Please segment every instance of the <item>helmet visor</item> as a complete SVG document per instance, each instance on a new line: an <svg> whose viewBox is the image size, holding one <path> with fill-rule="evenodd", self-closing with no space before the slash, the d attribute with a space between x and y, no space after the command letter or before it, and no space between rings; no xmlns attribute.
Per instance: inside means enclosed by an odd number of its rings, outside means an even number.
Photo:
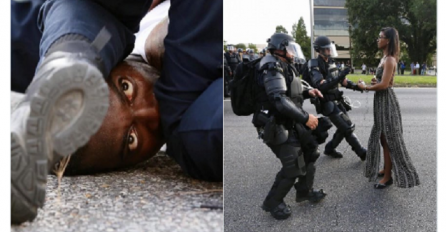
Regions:
<svg viewBox="0 0 446 232"><path fill-rule="evenodd" d="M335 44L333 43L328 44L330 45L321 46L321 48L319 49L324 50L319 52L321 53L325 53L323 54L327 55L325 51L327 49L329 49L330 53L329 52L330 57L338 57L338 55Z"/></svg>
<svg viewBox="0 0 446 232"><path fill-rule="evenodd" d="M228 45L227 48L228 51L232 51L235 50L234 46L230 45Z"/></svg>
<svg viewBox="0 0 446 232"><path fill-rule="evenodd" d="M289 42L287 47L286 48L287 53L288 53L293 56L293 58L296 63L300 63L303 61L302 65L304 62L305 64L305 58L301 49L300 45L294 42Z"/></svg>

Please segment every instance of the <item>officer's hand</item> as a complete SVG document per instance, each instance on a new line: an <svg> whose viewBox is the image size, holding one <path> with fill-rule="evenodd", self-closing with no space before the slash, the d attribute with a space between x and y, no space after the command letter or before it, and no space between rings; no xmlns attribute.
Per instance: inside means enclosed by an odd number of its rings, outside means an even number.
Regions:
<svg viewBox="0 0 446 232"><path fill-rule="evenodd" d="M377 80L374 76L371 80L371 85L373 85L377 84Z"/></svg>
<svg viewBox="0 0 446 232"><path fill-rule="evenodd" d="M339 78L344 79L350 72L350 68L346 67L345 69L340 72L339 77Z"/></svg>
<svg viewBox="0 0 446 232"><path fill-rule="evenodd" d="M323 98L323 96L321 92L317 89L311 89L313 90L309 90L309 92L308 92L311 97L316 97Z"/></svg>
<svg viewBox="0 0 446 232"><path fill-rule="evenodd" d="M311 114L309 114L309 117L307 123L306 121L306 126L310 128L312 130L316 129L316 128L318 124L318 118Z"/></svg>

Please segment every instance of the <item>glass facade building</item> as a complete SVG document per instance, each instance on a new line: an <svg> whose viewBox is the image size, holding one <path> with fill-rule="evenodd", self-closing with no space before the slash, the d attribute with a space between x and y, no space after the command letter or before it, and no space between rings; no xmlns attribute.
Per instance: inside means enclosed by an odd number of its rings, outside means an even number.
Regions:
<svg viewBox="0 0 446 232"><path fill-rule="evenodd" d="M336 44L339 55L338 59L350 59L349 51L351 42L349 35L348 12L346 7L345 9L345 0L313 0L313 4L314 35L314 39L321 35L327 36Z"/></svg>
<svg viewBox="0 0 446 232"><path fill-rule="evenodd" d="M314 6L328 6L341 7L345 7L345 0L314 0Z"/></svg>
<svg viewBox="0 0 446 232"><path fill-rule="evenodd" d="M349 36L348 30L347 9L342 9L334 8L336 9L328 8L314 8L314 36L322 35Z"/></svg>

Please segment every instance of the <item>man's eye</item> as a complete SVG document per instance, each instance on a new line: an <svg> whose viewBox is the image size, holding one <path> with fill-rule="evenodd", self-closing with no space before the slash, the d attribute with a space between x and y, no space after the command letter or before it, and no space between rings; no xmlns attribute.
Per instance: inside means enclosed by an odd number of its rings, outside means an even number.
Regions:
<svg viewBox="0 0 446 232"><path fill-rule="evenodd" d="M135 132L131 132L128 137L128 146L130 151L131 149L131 151L136 149L138 144L138 140Z"/></svg>
<svg viewBox="0 0 446 232"><path fill-rule="evenodd" d="M131 101L133 96L133 86L131 82L127 80L122 80L120 84L121 88L121 89L129 100Z"/></svg>

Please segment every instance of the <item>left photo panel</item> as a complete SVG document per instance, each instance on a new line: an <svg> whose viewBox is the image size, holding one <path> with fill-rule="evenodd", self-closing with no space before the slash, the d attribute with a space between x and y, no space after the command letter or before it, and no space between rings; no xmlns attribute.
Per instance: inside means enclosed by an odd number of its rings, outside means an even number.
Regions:
<svg viewBox="0 0 446 232"><path fill-rule="evenodd" d="M207 1L152 0L148 1L88 0L71 1L65 0L12 0L11 5L11 97L10 108L11 161L11 231L223 231L223 101L228 89L223 78L225 70L223 55L223 0Z"/></svg>

